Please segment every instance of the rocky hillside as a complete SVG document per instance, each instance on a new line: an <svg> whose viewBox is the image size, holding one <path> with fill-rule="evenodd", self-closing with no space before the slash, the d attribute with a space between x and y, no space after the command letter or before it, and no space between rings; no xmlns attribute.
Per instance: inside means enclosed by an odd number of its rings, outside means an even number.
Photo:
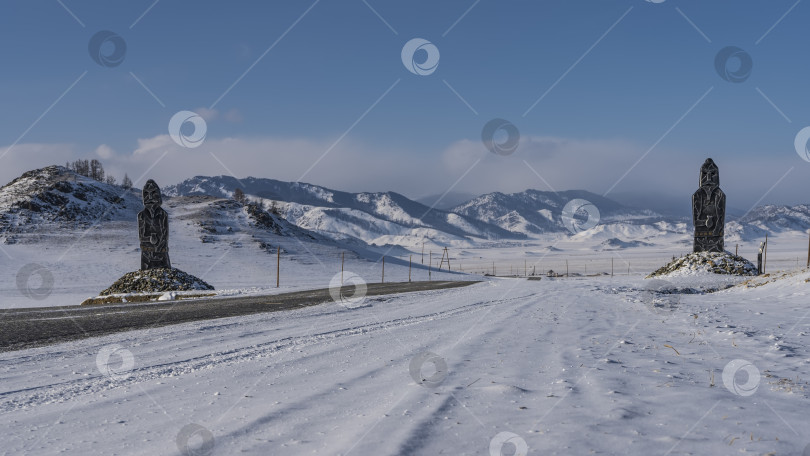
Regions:
<svg viewBox="0 0 810 456"><path fill-rule="evenodd" d="M129 219L133 220L138 210L142 207L140 195L137 190L125 190L119 186L105 184L77 174L61 166L52 166L25 173L0 189L0 239L6 242L12 242L14 234L46 229L55 224L62 226L89 226L103 221Z"/></svg>

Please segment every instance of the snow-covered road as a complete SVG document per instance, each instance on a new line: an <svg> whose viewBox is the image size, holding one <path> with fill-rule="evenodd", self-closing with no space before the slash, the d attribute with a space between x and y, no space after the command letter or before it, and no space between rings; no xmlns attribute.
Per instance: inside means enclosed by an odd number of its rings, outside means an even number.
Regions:
<svg viewBox="0 0 810 456"><path fill-rule="evenodd" d="M809 323L804 276L781 285L729 290L709 295L658 296L642 291L648 280L608 277L560 280L496 279L464 288L368 298L352 309L333 303L288 312L253 315L142 330L0 355L0 424L4 429L2 452L9 454L166 454L263 454L452 455L523 454L524 444L529 454L800 454L810 440L807 381L810 376ZM748 360L761 374L746 379L747 365L729 364L734 359Z"/></svg>

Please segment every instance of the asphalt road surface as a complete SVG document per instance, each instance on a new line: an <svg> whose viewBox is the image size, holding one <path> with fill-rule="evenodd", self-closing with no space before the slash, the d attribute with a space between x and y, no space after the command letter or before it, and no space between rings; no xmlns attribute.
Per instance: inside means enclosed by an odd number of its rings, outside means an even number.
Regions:
<svg viewBox="0 0 810 456"><path fill-rule="evenodd" d="M320 289L263 296L193 299L150 303L30 308L0 310L0 352L11 351L131 330L148 328L201 320L286 310L315 305L333 300L328 289ZM367 284L366 296L375 296L399 293L462 287L477 282L465 281L431 281L427 282L403 282ZM344 286L344 295L352 296L354 292L353 286Z"/></svg>

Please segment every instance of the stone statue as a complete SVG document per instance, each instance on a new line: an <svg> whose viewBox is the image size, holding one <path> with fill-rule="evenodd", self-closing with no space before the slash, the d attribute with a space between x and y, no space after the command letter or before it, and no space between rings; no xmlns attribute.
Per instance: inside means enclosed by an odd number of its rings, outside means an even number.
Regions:
<svg viewBox="0 0 810 456"><path fill-rule="evenodd" d="M141 270L161 268L171 268L168 250L168 213L161 208L162 200L161 193L157 184L150 178L143 187L143 201L145 208L137 214L141 254Z"/></svg>
<svg viewBox="0 0 810 456"><path fill-rule="evenodd" d="M700 174L700 187L692 196L693 220L695 230L693 252L724 252L724 231L726 196L719 187L719 169L712 159L708 158L701 167Z"/></svg>

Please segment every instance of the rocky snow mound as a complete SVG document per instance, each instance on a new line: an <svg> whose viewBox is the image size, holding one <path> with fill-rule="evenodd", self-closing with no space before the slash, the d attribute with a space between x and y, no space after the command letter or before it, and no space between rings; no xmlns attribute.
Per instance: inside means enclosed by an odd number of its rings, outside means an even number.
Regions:
<svg viewBox="0 0 810 456"><path fill-rule="evenodd" d="M197 277L175 268L159 268L161 269L141 270L127 273L119 279L111 286L100 293L100 297L115 294L142 293L152 293L174 291L205 290L214 290L214 287Z"/></svg>
<svg viewBox="0 0 810 456"><path fill-rule="evenodd" d="M757 268L754 264L742 257L733 254L729 252L717 253L719 252L696 252L676 259L648 275L647 278L658 277L673 277L694 275L715 274L746 276L753 276L757 275Z"/></svg>

